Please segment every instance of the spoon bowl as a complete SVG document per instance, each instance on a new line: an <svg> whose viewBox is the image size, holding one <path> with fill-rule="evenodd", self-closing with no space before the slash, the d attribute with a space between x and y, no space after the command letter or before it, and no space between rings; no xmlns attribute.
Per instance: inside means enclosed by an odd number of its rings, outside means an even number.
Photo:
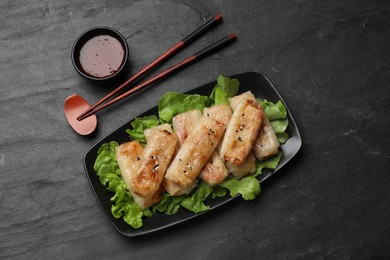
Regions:
<svg viewBox="0 0 390 260"><path fill-rule="evenodd" d="M92 133L96 129L97 125L97 119L96 115L92 115L85 119L80 121L76 119L80 114L90 107L90 104L82 97L75 94L70 96L65 100L64 105L64 109L65 115L68 121L71 126L78 134L83 135L88 135Z"/></svg>

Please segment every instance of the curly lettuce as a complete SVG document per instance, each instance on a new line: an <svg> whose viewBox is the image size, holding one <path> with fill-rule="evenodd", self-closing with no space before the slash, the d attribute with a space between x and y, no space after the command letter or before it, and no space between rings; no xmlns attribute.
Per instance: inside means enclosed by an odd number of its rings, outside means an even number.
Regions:
<svg viewBox="0 0 390 260"><path fill-rule="evenodd" d="M152 127L155 126L159 125L159 121L156 115L149 115L151 116L147 116L140 118L135 118L131 124L132 129L126 129L126 131L133 140L137 140L141 142L139 143L146 144L146 140L144 134L144 130Z"/></svg>
<svg viewBox="0 0 390 260"><path fill-rule="evenodd" d="M204 107L210 102L208 97L196 94L184 94L173 92L166 92L159 101L158 106L158 110L159 118L162 123L170 123L173 117L179 114L190 110L197 109L203 111Z"/></svg>
<svg viewBox="0 0 390 260"><path fill-rule="evenodd" d="M237 79L233 79L219 75L217 79L217 83L210 95L209 98L213 103L215 105L224 104L228 105L230 104L229 99L230 98L236 95L237 95L239 88L239 82Z"/></svg>

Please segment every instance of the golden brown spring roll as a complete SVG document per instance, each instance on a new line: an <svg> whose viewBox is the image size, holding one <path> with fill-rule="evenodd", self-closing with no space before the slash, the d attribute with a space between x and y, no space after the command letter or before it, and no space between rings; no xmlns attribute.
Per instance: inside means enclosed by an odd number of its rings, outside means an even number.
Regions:
<svg viewBox="0 0 390 260"><path fill-rule="evenodd" d="M263 121L258 135L254 144L253 150L254 154L258 160L264 160L273 156L277 154L280 144L278 140L274 130L271 125L267 116L264 113L263 117ZM249 91L237 96L230 99L232 109L234 110L243 99L250 99L256 101L255 96Z"/></svg>
<svg viewBox="0 0 390 260"><path fill-rule="evenodd" d="M226 166L230 172L238 178L241 178L247 175L254 173L256 169L256 160L253 154L253 152L250 152L247 157L243 164L239 166L233 165L235 164L226 163ZM230 105L233 111L237 108L241 101L242 102L243 102L248 99L251 100L256 101L256 99L254 95L249 91L248 91L236 96L229 99L230 103Z"/></svg>
<svg viewBox="0 0 390 260"><path fill-rule="evenodd" d="M263 111L260 105L250 99L246 99L238 105L234 111L231 119L228 124L221 146L220 155L224 162L238 166L242 165L253 148L253 144L258 134L263 118Z"/></svg>
<svg viewBox="0 0 390 260"><path fill-rule="evenodd" d="M213 186L217 184L222 183L227 176L228 176L229 172L224 163L220 157L216 149L201 171L198 177L206 182L209 186ZM208 107L203 110L203 115L208 116L225 125L228 123L232 115L232 112L230 106L223 104L219 104L221 105L217 105L210 107ZM222 140L218 143L220 144Z"/></svg>
<svg viewBox="0 0 390 260"><path fill-rule="evenodd" d="M145 130L144 132L147 144L141 156L139 157L140 161L140 165L133 178L131 184L132 191L139 195L150 199L160 187L162 180L171 161L175 150L177 139L176 135L172 133L172 130L169 124L164 124Z"/></svg>
<svg viewBox="0 0 390 260"><path fill-rule="evenodd" d="M163 182L163 186L169 194L176 196L188 193L196 186L196 179L201 170L211 155L223 135L226 126L207 116L202 116L194 130L190 134L183 144L168 168Z"/></svg>
<svg viewBox="0 0 390 260"><path fill-rule="evenodd" d="M137 159L141 156L144 149L141 144L137 141L133 141L122 144L116 148L116 157L120 170L122 177L132 196L141 209L144 209L162 200L163 192L161 188L150 198L145 198L133 192L130 188L133 177L135 173L139 166L139 162L141 162Z"/></svg>
<svg viewBox="0 0 390 260"><path fill-rule="evenodd" d="M267 116L265 115L264 114L263 122L258 135L256 139L253 147L253 151L257 159L261 161L271 157L277 154L278 154L278 149L280 145L280 144L273 128Z"/></svg>

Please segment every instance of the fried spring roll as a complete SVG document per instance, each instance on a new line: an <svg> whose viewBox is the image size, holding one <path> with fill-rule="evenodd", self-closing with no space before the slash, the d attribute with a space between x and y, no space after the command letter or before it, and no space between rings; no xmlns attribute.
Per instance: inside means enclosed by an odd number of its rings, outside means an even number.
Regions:
<svg viewBox="0 0 390 260"><path fill-rule="evenodd" d="M267 116L265 114L264 117L262 125L254 144L253 151L257 159L261 161L271 157L277 154L278 154L278 149L280 145L280 144L273 128Z"/></svg>
<svg viewBox="0 0 390 260"><path fill-rule="evenodd" d="M221 138L225 129L225 125L222 124L207 116L202 116L195 128L184 142L171 164L168 168L163 182L163 186L169 194L176 196L188 193L196 186L196 179L201 170L210 157Z"/></svg>
<svg viewBox="0 0 390 260"><path fill-rule="evenodd" d="M172 130L169 124L164 124L145 130L144 132L147 144L141 156L137 158L140 162L139 168L132 179L131 186L132 191L137 194L150 199L160 188L162 180L171 161L175 150L177 139L176 135L172 133Z"/></svg>
<svg viewBox="0 0 390 260"><path fill-rule="evenodd" d="M220 155L224 162L238 166L242 165L251 151L256 138L260 129L263 117L263 111L260 105L250 99L245 99L244 101L240 102L234 111L232 117L227 126L226 132L221 145Z"/></svg>
<svg viewBox="0 0 390 260"><path fill-rule="evenodd" d="M228 176L229 172L224 163L220 157L218 152L215 150L206 164L200 172L199 177L206 182L209 186L213 186L217 184L222 183L224 179ZM225 125L227 125L232 115L231 108L228 105L222 104L210 107L203 109L203 115L208 116Z"/></svg>
<svg viewBox="0 0 390 260"><path fill-rule="evenodd" d="M263 117L263 121L258 135L254 144L253 150L254 154L258 160L264 160L273 156L277 154L280 144L278 140L274 130L271 125L267 116L264 113ZM237 96L230 99L230 104L233 110L238 106L239 102L243 101L243 99L250 99L256 101L255 96L249 91Z"/></svg>
<svg viewBox="0 0 390 260"><path fill-rule="evenodd" d="M195 110L188 111L183 113L181 113L173 117L172 121L173 129L178 138L178 144L181 146L192 131L195 127L202 115L200 111L195 109Z"/></svg>
<svg viewBox="0 0 390 260"><path fill-rule="evenodd" d="M233 164L227 163L226 162L226 166L231 173L237 178L241 178L247 175L254 173L256 169L256 161L255 157L252 152L250 152L247 157L243 164L239 166L239 167ZM256 99L254 95L249 91L248 91L229 99L230 103L230 105L233 111L237 108L241 101L242 102L243 102L248 99L251 100L256 101Z"/></svg>
<svg viewBox="0 0 390 260"><path fill-rule="evenodd" d="M135 173L139 166L139 160L137 160L142 154L144 149L141 144L137 141L131 141L133 142L128 142L121 145L116 148L116 157L120 170L122 177L132 196L141 209L145 209L158 202L161 201L163 195L163 191L161 187L151 198L145 198L135 193L131 189L131 183Z"/></svg>

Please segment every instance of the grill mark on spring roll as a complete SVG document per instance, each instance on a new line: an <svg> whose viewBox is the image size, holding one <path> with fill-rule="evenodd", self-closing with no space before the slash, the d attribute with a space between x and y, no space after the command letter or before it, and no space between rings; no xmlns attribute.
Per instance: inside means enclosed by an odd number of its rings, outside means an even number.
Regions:
<svg viewBox="0 0 390 260"><path fill-rule="evenodd" d="M133 191L141 196L149 198L153 196L158 189L160 188L162 180L174 154L177 138L172 132L172 130L169 124L164 124L145 130L144 132L147 143L140 159L140 166L132 180L131 185Z"/></svg>
<svg viewBox="0 0 390 260"><path fill-rule="evenodd" d="M224 162L239 166L243 164L248 155L251 151L255 140L257 136L262 123L263 113L261 106L254 101L249 99L247 99L240 103L234 111L231 119L228 124L224 138L221 145L220 155Z"/></svg>
<svg viewBox="0 0 390 260"><path fill-rule="evenodd" d="M207 116L202 116L194 130L190 134L183 144L168 168L163 182L163 186L169 194L176 196L188 193L196 186L196 178L216 147L223 134L226 126Z"/></svg>

